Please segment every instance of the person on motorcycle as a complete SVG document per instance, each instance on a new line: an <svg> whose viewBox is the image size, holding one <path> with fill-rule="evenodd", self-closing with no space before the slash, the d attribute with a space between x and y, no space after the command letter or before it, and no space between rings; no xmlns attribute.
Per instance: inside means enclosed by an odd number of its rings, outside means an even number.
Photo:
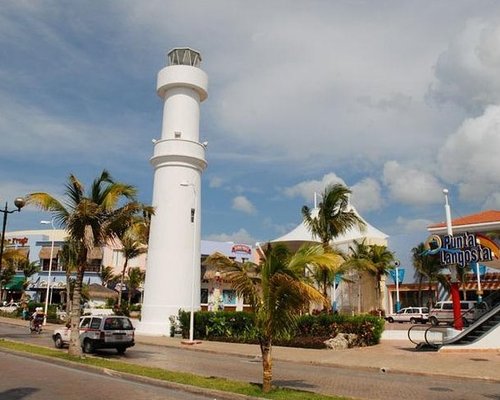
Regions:
<svg viewBox="0 0 500 400"><path fill-rule="evenodd" d="M41 326L43 325L44 315L42 307L37 307L31 317L30 326L31 331L41 330Z"/></svg>

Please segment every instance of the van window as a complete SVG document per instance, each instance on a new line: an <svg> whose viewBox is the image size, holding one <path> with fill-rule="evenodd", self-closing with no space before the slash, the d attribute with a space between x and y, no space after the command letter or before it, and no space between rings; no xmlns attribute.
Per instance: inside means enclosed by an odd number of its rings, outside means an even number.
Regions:
<svg viewBox="0 0 500 400"><path fill-rule="evenodd" d="M449 303L443 303L443 305L442 309L445 310L452 310L453 308L453 306L451 302Z"/></svg>
<svg viewBox="0 0 500 400"><path fill-rule="evenodd" d="M468 310L470 307L470 303L462 302L461 303L461 309L464 310Z"/></svg>
<svg viewBox="0 0 500 400"><path fill-rule="evenodd" d="M101 318L93 318L90 327L93 329L99 329L100 327L101 322Z"/></svg>
<svg viewBox="0 0 500 400"><path fill-rule="evenodd" d="M91 319L90 317L85 317L87 318L83 318L80 324L81 329L82 328L86 328L89 327Z"/></svg>

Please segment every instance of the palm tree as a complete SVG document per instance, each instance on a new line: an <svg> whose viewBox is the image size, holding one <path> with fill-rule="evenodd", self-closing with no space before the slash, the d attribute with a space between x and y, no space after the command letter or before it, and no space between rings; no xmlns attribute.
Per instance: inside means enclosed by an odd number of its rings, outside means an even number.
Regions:
<svg viewBox="0 0 500 400"><path fill-rule="evenodd" d="M388 250L386 246L380 245L370 245L369 257L374 267L372 274L374 274L376 278L377 284L377 288L378 306L379 310L384 310L383 299L383 287L382 282L384 277L388 274L389 270L394 269L394 254Z"/></svg>
<svg viewBox="0 0 500 400"><path fill-rule="evenodd" d="M346 272L347 268L345 264L346 256L337 249L328 248L324 251L331 253L335 263L334 267L319 265L312 270L309 276L314 282L314 283L320 290L329 303L327 309L331 309L332 306L329 289L335 284L336 275L341 275ZM345 281L346 277L341 279Z"/></svg>
<svg viewBox="0 0 500 400"><path fill-rule="evenodd" d="M61 263L64 267L65 271L66 283L66 305L65 309L67 318L69 318L71 312L73 295L72 294L72 289L75 287L72 283L72 274L77 270L78 254L78 243L73 241L70 239L66 240L62 247L60 254Z"/></svg>
<svg viewBox="0 0 500 400"><path fill-rule="evenodd" d="M43 210L53 212L54 222L66 230L77 251L76 266L76 276L72 302L71 317L71 334L68 354L81 355L82 350L79 341L79 334L80 304L83 278L87 263L88 256L93 248L102 245L111 239L118 237L131 225L133 215L141 210L140 204L135 201L136 189L132 186L114 181L107 171L103 170L100 176L95 179L86 194L83 184L72 174L69 176L65 192L66 197L64 202L60 202L57 198L47 193L33 193L28 196L28 202L37 206Z"/></svg>
<svg viewBox="0 0 500 400"><path fill-rule="evenodd" d="M144 281L145 276L145 272L138 267L128 268L127 277L127 281L126 281L128 289L128 302L130 306L131 300L133 295L140 287Z"/></svg>
<svg viewBox="0 0 500 400"><path fill-rule="evenodd" d="M26 290L28 286L29 282L29 278L40 270L40 266L38 262L36 261L32 262L31 263L27 257L22 263L21 266L22 272L23 270L24 279L22 287L23 289L21 298L21 302L24 303L26 302Z"/></svg>
<svg viewBox="0 0 500 400"><path fill-rule="evenodd" d="M142 221L134 224L120 237L122 246L121 251L125 259L121 274L120 283L120 287L117 305L121 306L122 293L124 285L125 275L127 269L129 260L138 257L138 256L147 252L147 248L146 244L147 238L144 234L144 225Z"/></svg>
<svg viewBox="0 0 500 400"><path fill-rule="evenodd" d="M294 254L290 254L289 250L283 245L272 246L268 245L264 253L264 257L259 264L248 262L240 264L219 253L215 253L207 258L206 263L222 271L225 280L230 281L239 296L245 298L252 306L255 313L255 323L262 356L263 374L263 392L271 391L272 383L272 363L271 352L273 339L293 328L300 313L308 302L327 302L319 290L314 287L306 272L319 265L334 267L337 261L332 253L326 252L322 245L308 246L303 246Z"/></svg>
<svg viewBox="0 0 500 400"><path fill-rule="evenodd" d="M435 304L434 291L432 288L432 284L439 281L445 284L444 287L449 287L440 271L441 271L442 267L440 263L438 255L425 254L426 249L424 243L420 243L411 250L412 254L412 263L415 269L419 282L425 279L428 281L428 305Z"/></svg>
<svg viewBox="0 0 500 400"><path fill-rule="evenodd" d="M108 287L109 283L115 281L116 277L113 272L114 271L112 266L103 266L100 272L100 276L102 283L103 286Z"/></svg>
<svg viewBox="0 0 500 400"><path fill-rule="evenodd" d="M25 254L17 249L11 248L5 250L2 255L2 264L6 267L1 269L0 276L0 302L3 297L3 287L9 283L16 274L16 270L20 268L23 262L27 259Z"/></svg>
<svg viewBox="0 0 500 400"><path fill-rule="evenodd" d="M349 188L341 184L334 184L326 187L322 196L322 200L319 205L317 211L306 206L302 206L302 212L305 224L307 225L313 235L319 238L325 250L331 249L331 242L339 236L345 233L354 226L364 229L365 224L353 209L349 206L349 196L351 192ZM327 268L317 265L320 270L321 289L324 296L328 298L327 310L330 308L331 302L329 298L328 289L331 285L331 277Z"/></svg>
<svg viewBox="0 0 500 400"><path fill-rule="evenodd" d="M358 272L358 313L361 312L361 273L366 272L375 273L375 268L370 258L370 245L365 244L365 240L359 241L354 240L352 245L349 246L349 255L344 265L344 267Z"/></svg>
<svg viewBox="0 0 500 400"><path fill-rule="evenodd" d="M380 245L369 245L365 244L365 240L359 241L353 240L353 246L349 246L349 250L350 254L344 266L347 267L352 268L361 272L365 271L376 277L377 287L377 301L379 310L384 310L383 299L383 287L382 282L383 278L390 270L394 268L394 254L388 250L386 246Z"/></svg>

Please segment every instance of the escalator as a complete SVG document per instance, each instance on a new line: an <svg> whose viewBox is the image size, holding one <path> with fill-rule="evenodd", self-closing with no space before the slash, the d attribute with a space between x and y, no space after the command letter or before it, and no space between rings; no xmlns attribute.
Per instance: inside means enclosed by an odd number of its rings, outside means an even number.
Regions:
<svg viewBox="0 0 500 400"><path fill-rule="evenodd" d="M500 290L482 300L487 305L489 310L469 326L464 329L457 335L450 338L446 338L442 327L431 326L426 328L423 336L425 341L418 341L414 339L417 335L415 329L416 325L408 330L408 337L416 346L416 351L437 351L444 346L457 346L457 350L461 346L467 346L480 340L499 326L500 326ZM441 332L441 338L438 337ZM484 307L484 303L480 306Z"/></svg>

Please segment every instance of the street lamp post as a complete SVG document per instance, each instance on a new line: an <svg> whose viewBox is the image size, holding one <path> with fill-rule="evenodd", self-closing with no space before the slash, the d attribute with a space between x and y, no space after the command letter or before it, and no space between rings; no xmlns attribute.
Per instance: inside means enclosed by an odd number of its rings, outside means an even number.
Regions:
<svg viewBox="0 0 500 400"><path fill-rule="evenodd" d="M191 186L193 190L193 206L190 211L190 220L193 225L193 246L192 269L192 275L191 298L190 318L189 339L189 343L194 343L194 321L195 283L195 275L196 277L195 269L197 264L196 259L197 252L195 247L197 237L195 217L196 208L196 201L197 197L195 185L192 183L187 182L183 182L179 185L185 187Z"/></svg>
<svg viewBox="0 0 500 400"><path fill-rule="evenodd" d="M463 330L463 323L461 315L461 309L459 289L457 273L457 266L453 264L449 266L451 278L450 287L453 307L454 325L455 330ZM448 199L448 189L443 189L443 193L445 197L445 210L447 233L449 236L453 236L451 217L451 211Z"/></svg>
<svg viewBox="0 0 500 400"><path fill-rule="evenodd" d="M3 210L0 210L3 214L3 218L2 233L0 245L0 275L2 268L2 263L4 248L5 235L7 220L7 215L16 212L20 212L22 208L23 208L25 204L25 199L19 197L14 200L14 204L17 208L13 210L8 210L8 203L6 202ZM0 295L1 293L1 286L0 288Z"/></svg>
<svg viewBox="0 0 500 400"><path fill-rule="evenodd" d="M42 224L50 224L52 228L52 235L50 256L47 283L46 295L44 312L44 316L43 325L45 326L46 325L48 309L51 281L51 277L53 258L54 248L55 232L55 228L53 223L53 219L49 220L51 221L43 220L39 222Z"/></svg>
<svg viewBox="0 0 500 400"><path fill-rule="evenodd" d="M399 261L396 261L395 264L395 275L396 295L396 312L399 312L401 308L401 306L399 294L399 268L400 264Z"/></svg>

